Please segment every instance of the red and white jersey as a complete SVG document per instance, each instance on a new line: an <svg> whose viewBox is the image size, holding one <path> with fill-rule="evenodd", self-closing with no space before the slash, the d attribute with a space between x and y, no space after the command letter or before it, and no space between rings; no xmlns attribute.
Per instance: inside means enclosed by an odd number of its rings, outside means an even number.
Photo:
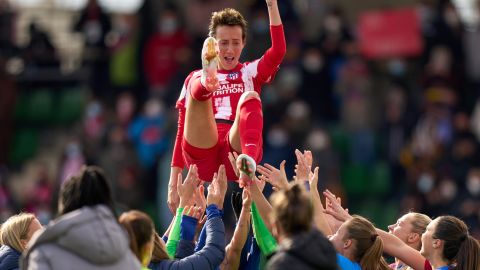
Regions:
<svg viewBox="0 0 480 270"><path fill-rule="evenodd" d="M259 64L264 58L252 62L244 63L239 63L235 69L231 70L219 70L217 73L217 77L219 81L219 88L212 95L212 102L215 119L229 120L234 121L236 113L236 109L241 95L245 92L250 91L255 91L260 94L261 86L265 83L267 83L279 67L259 69ZM191 73L186 80L186 85L184 85L179 99L177 102L177 109L184 108L190 97L190 89L189 84L190 80L199 80L203 70L198 70Z"/></svg>
<svg viewBox="0 0 480 270"><path fill-rule="evenodd" d="M283 25L277 26L270 26L272 45L261 58L251 62L239 63L233 70L217 70L217 76L219 83L219 89L212 94L212 104L215 119L222 120L234 121L239 100L243 93L249 91L255 91L260 94L262 85L271 82L283 59L286 49ZM194 80L200 80L202 70L196 70L187 77L183 86L179 99L177 100L176 107L179 111L178 129L173 158L172 159L172 166L183 167L180 143L183 137L183 131L186 103L192 98L190 92ZM199 83L194 85L200 85Z"/></svg>

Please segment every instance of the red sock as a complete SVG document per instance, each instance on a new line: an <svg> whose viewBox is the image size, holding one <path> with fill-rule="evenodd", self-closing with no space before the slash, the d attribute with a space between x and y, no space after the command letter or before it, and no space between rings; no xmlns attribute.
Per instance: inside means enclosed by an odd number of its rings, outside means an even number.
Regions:
<svg viewBox="0 0 480 270"><path fill-rule="evenodd" d="M203 101L207 100L212 96L212 92L210 92L201 84L200 79L201 78L196 79L192 80L190 87L190 91L192 98L198 101Z"/></svg>
<svg viewBox="0 0 480 270"><path fill-rule="evenodd" d="M263 118L261 101L255 98L250 98L241 104L240 109L240 121L239 125L241 146L243 154L246 154L254 159L258 163L261 157Z"/></svg>

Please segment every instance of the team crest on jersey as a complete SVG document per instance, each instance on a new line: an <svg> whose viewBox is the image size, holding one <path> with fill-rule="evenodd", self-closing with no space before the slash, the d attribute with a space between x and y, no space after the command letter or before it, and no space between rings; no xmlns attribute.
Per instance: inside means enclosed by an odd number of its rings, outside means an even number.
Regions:
<svg viewBox="0 0 480 270"><path fill-rule="evenodd" d="M227 75L228 80L235 80L239 78L239 72L237 71L233 72L232 72Z"/></svg>

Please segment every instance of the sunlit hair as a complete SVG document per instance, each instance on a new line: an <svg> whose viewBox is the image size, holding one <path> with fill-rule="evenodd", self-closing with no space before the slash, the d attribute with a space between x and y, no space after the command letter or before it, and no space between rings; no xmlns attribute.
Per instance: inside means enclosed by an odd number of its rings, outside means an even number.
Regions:
<svg viewBox="0 0 480 270"><path fill-rule="evenodd" d="M478 241L470 235L466 224L461 220L452 216L442 216L438 218L435 230L431 236L435 239L439 239L444 241L444 245L442 254L443 258L451 264L456 265L454 269L469 270L479 269L480 261L480 247Z"/></svg>
<svg viewBox="0 0 480 270"><path fill-rule="evenodd" d="M411 222L412 226L412 231L421 235L426 231L426 228L428 225L432 220L431 218L424 214L414 212L410 212L409 214L412 218Z"/></svg>
<svg viewBox="0 0 480 270"><path fill-rule="evenodd" d="M209 31L209 36L214 37L216 36L217 26L240 26L242 30L242 39L245 43L247 32L247 23L241 13L234 9L230 8L227 8L220 11L213 12L210 20Z"/></svg>
<svg viewBox="0 0 480 270"><path fill-rule="evenodd" d="M386 263L382 256L383 252L383 242L376 232L375 228L371 222L360 216L354 216L345 223L346 232L344 240L351 239L354 243L354 250L353 252L354 260L360 264L363 270L385 270L390 269Z"/></svg>
<svg viewBox="0 0 480 270"><path fill-rule="evenodd" d="M155 231L154 228L154 224L151 218L146 214L142 212L136 210L132 210L122 214L119 218L119 222L124 226L129 235L130 243L130 247L132 251L136 256L140 262L144 263L145 261L146 255L148 256L148 260L150 262L151 254L145 254L144 253L145 248L149 243L153 244Z"/></svg>
<svg viewBox="0 0 480 270"><path fill-rule="evenodd" d="M28 213L22 213L12 216L3 223L0 228L0 245L6 245L16 250L21 253L25 249L22 244L21 240L27 240L29 228L32 221L36 219L35 215Z"/></svg>
<svg viewBox="0 0 480 270"><path fill-rule="evenodd" d="M297 184L293 184L290 188L276 192L271 196L271 202L273 209L273 217L280 225L286 235L291 236L303 232L309 231L311 228L313 216L313 206L303 187Z"/></svg>

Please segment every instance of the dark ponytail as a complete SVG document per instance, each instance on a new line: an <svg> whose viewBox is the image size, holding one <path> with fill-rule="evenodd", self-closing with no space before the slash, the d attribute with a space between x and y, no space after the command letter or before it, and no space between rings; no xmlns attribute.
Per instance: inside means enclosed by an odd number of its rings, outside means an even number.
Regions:
<svg viewBox="0 0 480 270"><path fill-rule="evenodd" d="M452 216L440 216L438 219L435 231L432 235L434 239L439 239L444 241L444 246L442 255L444 259L448 261L450 264L455 265L454 269L469 270L475 270L480 269L480 247L478 241L469 235L468 228L462 220Z"/></svg>

